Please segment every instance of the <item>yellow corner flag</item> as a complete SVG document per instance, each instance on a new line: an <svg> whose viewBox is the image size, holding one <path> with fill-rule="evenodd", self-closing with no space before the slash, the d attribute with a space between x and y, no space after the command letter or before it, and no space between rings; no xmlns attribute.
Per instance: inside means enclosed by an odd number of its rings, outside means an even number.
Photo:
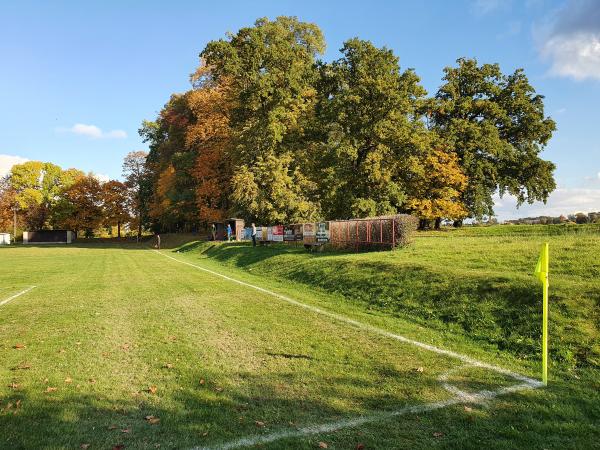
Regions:
<svg viewBox="0 0 600 450"><path fill-rule="evenodd" d="M535 270L534 275L542 282L543 288L543 308L542 353L542 380L545 386L547 383L548 348L548 285L549 263L549 244L545 243L542 248Z"/></svg>

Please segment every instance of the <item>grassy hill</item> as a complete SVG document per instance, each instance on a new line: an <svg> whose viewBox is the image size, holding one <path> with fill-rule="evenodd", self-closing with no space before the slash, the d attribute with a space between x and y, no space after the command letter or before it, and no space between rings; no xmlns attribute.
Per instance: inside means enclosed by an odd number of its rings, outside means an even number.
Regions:
<svg viewBox="0 0 600 450"><path fill-rule="evenodd" d="M182 248L182 252L196 251L208 259L270 278L300 283L342 296L345 301L360 304L363 308L412 319L425 326L446 332L462 334L473 340L488 344L523 359L538 360L540 353L541 315L541 288L532 275L542 242L549 242L551 251L550 326L551 359L565 369L585 366L600 367L600 238L600 225L574 226L558 225L554 226L515 226L469 227L457 230L418 233L414 243L408 247L391 252L351 253L327 252L309 255L302 247L279 245L253 248L245 244L196 243Z"/></svg>

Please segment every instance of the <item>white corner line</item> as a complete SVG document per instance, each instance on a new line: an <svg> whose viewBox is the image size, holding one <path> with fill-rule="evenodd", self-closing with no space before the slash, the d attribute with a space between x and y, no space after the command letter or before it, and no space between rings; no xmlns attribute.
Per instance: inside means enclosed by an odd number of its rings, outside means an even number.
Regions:
<svg viewBox="0 0 600 450"><path fill-rule="evenodd" d="M423 349L457 359L469 366L473 366L494 371L516 379L522 383L500 388L494 391L483 390L475 393L468 393L460 390L447 382L447 377L453 370L442 374L438 380L441 386L454 396L442 401L406 407L392 411L376 413L342 420L335 422L305 426L297 429L274 432L270 434L249 436L208 447L202 446L196 446L191 450L206 450L213 449L224 450L268 444L282 439L299 438L317 434L330 433L346 428L351 428L404 415L428 412L454 405L469 403L481 403L499 396L521 391L539 388L543 386L541 382L501 367L482 362L465 355L414 340L359 321L306 304L269 290L222 274L192 263L180 260L157 250L152 250L172 260L195 268L230 281L270 295L291 304L364 330L416 346ZM464 366L453 369L460 370Z"/></svg>
<svg viewBox="0 0 600 450"><path fill-rule="evenodd" d="M0 302L0 306L2 306L15 299L20 296L25 294L35 288L37 286L31 286L26 289L11 296L4 300Z"/></svg>
<svg viewBox="0 0 600 450"><path fill-rule="evenodd" d="M541 387L543 384L541 382L517 373L501 367L479 361L468 356L408 338L368 324L363 323L339 314L327 311L317 307L303 303L283 295L255 285L230 277L195 264L180 260L157 250L152 250L155 252L174 261L187 265L227 280L259 291L275 297L286 302L313 312L322 315L332 318L336 320L392 339L411 344L429 351L444 355L461 361L466 364L487 369L509 376L532 386L533 387Z"/></svg>

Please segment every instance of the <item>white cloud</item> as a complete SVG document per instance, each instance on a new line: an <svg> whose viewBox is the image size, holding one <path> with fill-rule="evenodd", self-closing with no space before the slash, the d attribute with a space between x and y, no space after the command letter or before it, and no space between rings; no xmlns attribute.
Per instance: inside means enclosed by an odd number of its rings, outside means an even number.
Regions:
<svg viewBox="0 0 600 450"><path fill-rule="evenodd" d="M0 154L0 178L6 176L10 171L13 165L20 164L29 160L19 156L15 156L4 154Z"/></svg>
<svg viewBox="0 0 600 450"><path fill-rule="evenodd" d="M96 139L107 138L122 139L127 137L126 132L122 130L118 130L104 131L96 125L91 125L78 123L69 128L65 128L63 127L57 128L57 132L65 132L90 137L88 138Z"/></svg>
<svg viewBox="0 0 600 450"><path fill-rule="evenodd" d="M579 33L572 35L561 35L553 37L546 41L541 50L541 54L543 58L551 61L551 74L563 77L570 77L580 81L589 78L600 80L600 33Z"/></svg>
<svg viewBox="0 0 600 450"><path fill-rule="evenodd" d="M562 8L558 10L543 24L535 29L534 34L538 42L539 52L542 58L550 63L550 73L556 76L572 78L576 80L593 79L600 80L600 5L598 0L570 0Z"/></svg>
<svg viewBox="0 0 600 450"><path fill-rule="evenodd" d="M528 217L546 216L550 216L554 217L582 212L587 213L600 211L600 189L594 188L557 188L549 197L547 203L537 202L533 204L523 204L518 210L516 206L517 202L515 197L506 194L501 200L498 195L494 196L495 206L495 212L499 220L504 220Z"/></svg>
<svg viewBox="0 0 600 450"><path fill-rule="evenodd" d="M476 15L481 16L486 15L499 10L504 10L510 8L510 0L475 0L471 5L471 11Z"/></svg>

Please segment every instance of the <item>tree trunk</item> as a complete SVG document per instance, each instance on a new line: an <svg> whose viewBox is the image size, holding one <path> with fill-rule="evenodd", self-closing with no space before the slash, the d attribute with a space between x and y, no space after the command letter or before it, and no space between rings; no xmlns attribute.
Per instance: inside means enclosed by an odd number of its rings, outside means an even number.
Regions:
<svg viewBox="0 0 600 450"><path fill-rule="evenodd" d="M453 227L458 228L462 227L463 223L463 219L458 219L453 222Z"/></svg>
<svg viewBox="0 0 600 450"><path fill-rule="evenodd" d="M141 220L141 215L138 211L138 224L137 241L139 242L141 238L142 227Z"/></svg>
<svg viewBox="0 0 600 450"><path fill-rule="evenodd" d="M118 238L121 238L121 222L119 221L117 222L118 232Z"/></svg>
<svg viewBox="0 0 600 450"><path fill-rule="evenodd" d="M440 218L436 218L435 220L435 224L434 226L435 230L440 230L441 226L442 219Z"/></svg>

